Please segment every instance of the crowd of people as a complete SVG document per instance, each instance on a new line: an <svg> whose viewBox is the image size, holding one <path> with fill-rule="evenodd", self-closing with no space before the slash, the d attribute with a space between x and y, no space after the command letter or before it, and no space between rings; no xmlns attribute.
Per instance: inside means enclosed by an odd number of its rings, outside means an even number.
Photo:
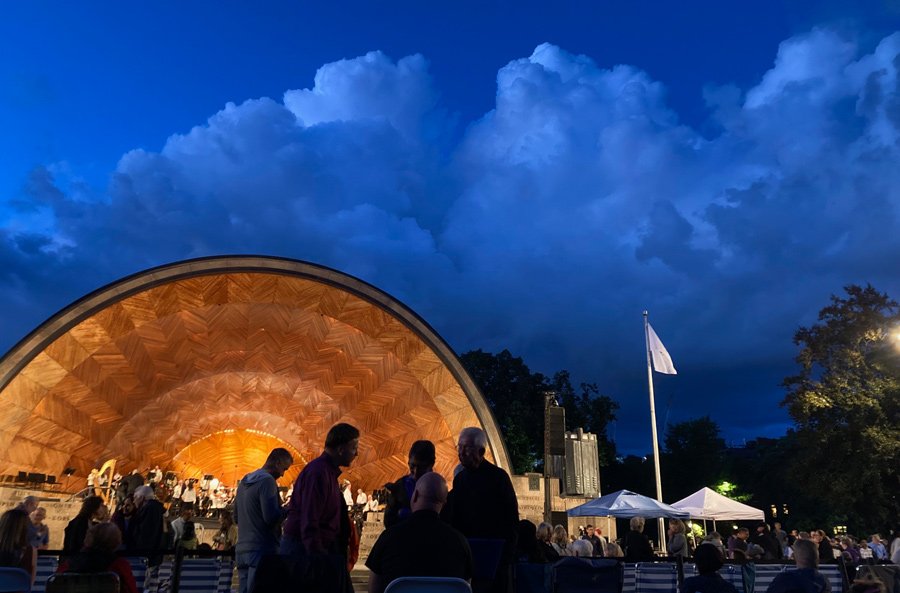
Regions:
<svg viewBox="0 0 900 593"><path fill-rule="evenodd" d="M110 571L119 574L123 592L136 593L130 567L118 554L123 551L148 558L148 582L152 584L166 550L234 550L241 592L295 590L350 593L349 571L358 559L360 515L383 510L385 529L374 544L365 563L370 570L369 593L381 593L393 579L403 576L450 576L469 580L476 592L509 593L516 562L555 562L568 557L621 559L627 563L658 559L644 530L645 518L630 518L629 531L618 541L607 540L600 526L586 525L570 536L565 526L519 520L516 494L508 473L485 459L488 438L480 428L465 428L459 435L452 490L441 475L433 471L436 460L435 445L428 440L415 441L408 454L408 473L368 495L359 489L353 498L350 482L341 479L342 468L349 467L358 455L359 430L343 422L329 429L322 454L304 467L287 497L276 481L295 463L289 451L280 448L272 450L263 467L244 476L235 489L232 514L227 505L218 509L219 527L210 542L201 543L196 518L200 509L191 493L229 491L210 476L196 482L174 480L169 491L160 468L117 478L115 511L111 514L102 497L91 492L83 499L80 510L65 528L60 571L87 572ZM694 558L699 576L686 579L684 593L736 593L716 572L725 561L794 559L799 569L794 576L776 579L768 593L785 593L797 585L790 579L805 578L807 585L823 583L816 567L841 560L849 566L885 560L900 564L900 529L885 542L878 534L859 539L845 535L830 539L822 530L785 532L777 522L772 530L762 522L753 531L739 527L726 541L715 531L698 541L682 520L671 519L666 534L668 555ZM48 548L50 537L45 511L31 495L0 517L0 566L17 566L35 574L37 550ZM495 576L480 581L476 576L474 554L497 557ZM476 542L493 542L494 549L472 549ZM827 588L810 588L817 593L828 593ZM92 482L99 487L99 473Z"/></svg>
<svg viewBox="0 0 900 593"><path fill-rule="evenodd" d="M91 494L84 498L76 515L65 527L59 572L113 572L119 575L122 593L136 593L135 580L128 563L121 556L121 552L148 557L148 583L153 586L165 551L181 548L188 550L203 549L229 551L237 544L237 528L230 512L224 510L219 517L219 527L212 538L212 543L199 543L192 507L183 506L178 509L179 517L171 521L172 515L158 498L154 486L142 484L124 499L112 515L101 496ZM46 513L35 496L27 496L20 504L0 515L0 566L21 568L35 577L37 550L49 549L50 529L45 523Z"/></svg>
<svg viewBox="0 0 900 593"><path fill-rule="evenodd" d="M474 561L469 539L496 541L497 568L493 579L472 582L475 590L508 593L510 585L519 527L517 499L508 473L485 459L487 441L485 433L476 427L462 430L457 445L459 465L450 491L444 478L433 470L436 461L434 444L426 440L414 442L408 458L409 473L387 485L372 499L383 498L386 527L374 544L365 563L370 571L369 592L381 593L394 578L419 575L452 576L472 581ZM349 467L358 454L359 430L343 422L329 429L323 453L306 466L295 481L288 505L280 506L275 482L294 462L286 449L273 449L263 467L239 481L235 506L238 526L236 557L241 593L256 591L294 590L348 593L352 589L348 572L356 560L358 544L349 510L362 503L362 496L351 504L346 495L349 486L340 480L341 468Z"/></svg>

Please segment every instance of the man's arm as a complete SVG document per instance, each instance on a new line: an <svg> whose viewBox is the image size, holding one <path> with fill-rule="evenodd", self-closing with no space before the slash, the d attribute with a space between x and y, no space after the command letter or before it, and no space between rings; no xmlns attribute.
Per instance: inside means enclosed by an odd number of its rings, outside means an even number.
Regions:
<svg viewBox="0 0 900 593"><path fill-rule="evenodd" d="M283 517L276 481L273 479L270 484L268 479L264 485L264 489L261 493L261 510L264 521L268 526L273 527L279 523Z"/></svg>
<svg viewBox="0 0 900 593"><path fill-rule="evenodd" d="M328 477L320 473L309 476L303 483L299 484L292 499L293 505L295 496L299 497L297 512L301 528L300 538L306 551L310 553L322 553L326 551L321 538L320 519L324 511L324 505L327 490L324 482Z"/></svg>

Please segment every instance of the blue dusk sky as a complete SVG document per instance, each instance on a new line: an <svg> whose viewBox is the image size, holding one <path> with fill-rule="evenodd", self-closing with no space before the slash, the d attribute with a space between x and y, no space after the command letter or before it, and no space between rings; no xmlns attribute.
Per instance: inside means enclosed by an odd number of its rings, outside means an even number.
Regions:
<svg viewBox="0 0 900 593"><path fill-rule="evenodd" d="M789 424L780 381L794 370L792 338L844 284L867 283L900 298L900 1L658 2L53 2L13 0L0 4L0 351L4 351L72 300L125 275L186 258L240 252L309 260L360 277L400 299L425 318L458 351L508 349L539 372L569 369L575 380L593 382L622 406L612 434L622 452L645 452L651 448L641 310L650 309L651 321L674 359L680 375L657 377L659 424L712 415L729 442L783 434Z"/></svg>

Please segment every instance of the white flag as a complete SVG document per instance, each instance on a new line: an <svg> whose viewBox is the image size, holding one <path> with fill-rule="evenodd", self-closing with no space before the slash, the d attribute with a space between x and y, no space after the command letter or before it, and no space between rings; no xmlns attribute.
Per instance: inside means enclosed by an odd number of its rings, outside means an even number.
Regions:
<svg viewBox="0 0 900 593"><path fill-rule="evenodd" d="M653 329L648 322L648 333L649 347L653 363L654 369L660 373L673 375L677 373L671 357Z"/></svg>

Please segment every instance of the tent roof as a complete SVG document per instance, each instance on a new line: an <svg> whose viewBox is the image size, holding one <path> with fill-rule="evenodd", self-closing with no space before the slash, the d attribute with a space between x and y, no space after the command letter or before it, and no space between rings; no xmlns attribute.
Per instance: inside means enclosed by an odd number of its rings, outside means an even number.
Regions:
<svg viewBox="0 0 900 593"><path fill-rule="evenodd" d="M689 513L692 518L714 520L764 520L764 511L728 498L707 487L705 487L693 494L671 505L676 508Z"/></svg>
<svg viewBox="0 0 900 593"><path fill-rule="evenodd" d="M647 517L666 517L688 519L689 514L653 499L627 490L621 490L603 496L571 509L566 513L570 516L610 516L620 518L630 518L638 516Z"/></svg>

